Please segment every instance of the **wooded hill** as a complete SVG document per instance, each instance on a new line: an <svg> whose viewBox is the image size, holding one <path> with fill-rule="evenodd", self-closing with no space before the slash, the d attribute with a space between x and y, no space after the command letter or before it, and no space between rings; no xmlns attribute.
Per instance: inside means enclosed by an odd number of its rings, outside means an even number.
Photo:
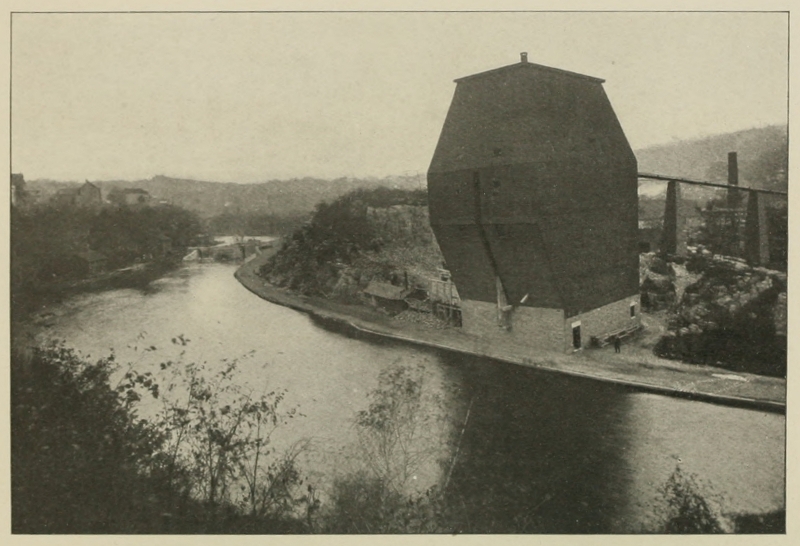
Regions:
<svg viewBox="0 0 800 546"><path fill-rule="evenodd" d="M302 179L278 180L249 184L225 183L173 178L160 175L149 179L132 181L115 180L91 182L100 187L104 198L114 188L140 188L146 190L155 198L194 212L204 219L227 214L242 214L255 213L279 216L293 216L310 213L318 202L333 200L355 189L383 187L414 190L426 187L424 176L392 176L381 178L342 178L327 180L307 177ZM39 200L46 200L61 188L78 186L79 182L61 182L49 180L34 180L29 183L29 189L39 193Z"/></svg>
<svg viewBox="0 0 800 546"><path fill-rule="evenodd" d="M258 214L284 218L310 214L318 202L330 202L353 190L383 187L407 190L426 189L425 173L416 175L389 176L382 178L340 178L329 180L307 177L299 179L277 180L249 184L225 183L173 178L160 175L149 179L132 181L114 180L92 182L101 188L104 197L114 188L142 188L156 198L194 212L206 219L226 215ZM775 125L649 147L636 151L640 171L725 183L727 176L727 155L731 150L738 153L740 185L781 190L788 189L787 175L788 157L786 125ZM29 181L29 189L38 194L39 201L46 200L61 188L78 186L81 182L61 182L49 180ZM703 203L714 196L715 190L698 187L685 187L683 193L685 198ZM663 195L665 184L661 182L643 182L640 186L641 197Z"/></svg>
<svg viewBox="0 0 800 546"><path fill-rule="evenodd" d="M740 184L751 187L787 191L788 140L787 127L782 124L705 137L701 139L687 140L640 149L635 152L640 172L656 173L692 179L726 183L727 179L727 152L737 151Z"/></svg>

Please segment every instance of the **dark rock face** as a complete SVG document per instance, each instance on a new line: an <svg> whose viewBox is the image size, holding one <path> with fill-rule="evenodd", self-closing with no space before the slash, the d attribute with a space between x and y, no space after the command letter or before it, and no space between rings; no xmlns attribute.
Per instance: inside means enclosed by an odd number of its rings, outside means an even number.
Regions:
<svg viewBox="0 0 800 546"><path fill-rule="evenodd" d="M639 270L641 302L643 309L650 312L668 309L677 302L677 291L675 283L676 274L674 268L663 259L652 253L640 254L640 272Z"/></svg>

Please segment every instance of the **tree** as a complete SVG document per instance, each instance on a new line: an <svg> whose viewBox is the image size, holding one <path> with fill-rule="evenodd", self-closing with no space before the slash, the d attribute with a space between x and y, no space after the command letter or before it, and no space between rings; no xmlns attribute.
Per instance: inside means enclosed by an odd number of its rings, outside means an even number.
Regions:
<svg viewBox="0 0 800 546"><path fill-rule="evenodd" d="M92 363L61 344L35 350L31 358L25 361L17 354L12 365L12 526L14 533L66 533L253 532L267 533L306 530L304 516L318 505L312 489L301 491L303 481L295 463L304 446L300 443L283 455L270 446L270 433L296 415L296 410L279 411L283 392L254 394L234 380L236 361L225 362L217 372L207 372L205 366L173 360L162 363L158 373L136 371L132 362L123 370L112 355ZM153 417L139 417L139 404L146 396L162 402L162 411ZM174 342L181 346L189 341L179 335ZM170 380L163 388L158 379Z"/></svg>
<svg viewBox="0 0 800 546"><path fill-rule="evenodd" d="M146 471L161 447L161 437L152 425L138 416L134 408L137 388L143 384L136 378L117 389L110 387L109 378L117 368L113 356L90 363L61 344L34 350L32 357L23 365L18 355L13 359L11 388L12 482L12 530L16 533L152 532L158 520L158 505L148 499L153 492L152 482L146 479Z"/></svg>
<svg viewBox="0 0 800 546"><path fill-rule="evenodd" d="M354 422L358 436L360 469L335 481L331 496L332 506L323 516L323 531L330 533L420 533L441 532L447 529L443 522L448 512L442 490L436 485L422 492L409 490L410 480L426 464L430 464L446 440L443 420L438 417L436 409L441 402L437 396L424 392L424 369L420 366L412 368L395 363L381 373L378 387L371 392L369 407L357 413Z"/></svg>

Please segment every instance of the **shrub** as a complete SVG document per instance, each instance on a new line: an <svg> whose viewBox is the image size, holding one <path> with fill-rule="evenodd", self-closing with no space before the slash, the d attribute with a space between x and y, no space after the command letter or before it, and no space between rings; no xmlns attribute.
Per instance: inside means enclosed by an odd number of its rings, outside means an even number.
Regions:
<svg viewBox="0 0 800 546"><path fill-rule="evenodd" d="M444 434L437 428L441 423L429 410L440 402L436 397L431 399L424 395L423 367L410 368L396 363L381 373L378 387L369 394L370 404L368 408L357 413L354 422L359 440L360 470L335 480L331 496L331 505L322 518L322 529L329 533L405 533L442 532L445 514L444 497L439 488L434 486L423 492L408 491L409 480L436 455L436 446L426 443L426 434L441 440Z"/></svg>
<svg viewBox="0 0 800 546"><path fill-rule="evenodd" d="M14 533L147 532L157 528L160 507L154 497L153 483L146 478L148 468L161 447L161 436L153 426L137 416L133 406L138 397L133 383L141 384L138 378L118 389L112 389L107 381L116 368L113 356L90 364L62 345L36 349L24 367L12 364L11 407L12 461L12 529Z"/></svg>
<svg viewBox="0 0 800 546"><path fill-rule="evenodd" d="M287 453L277 453L269 441L272 432L296 414L296 410L278 411L284 392L278 391L256 395L233 381L238 361L226 361L217 373L208 373L204 365L167 361L159 366L170 381L162 388L153 374L135 372L131 365L113 387L109 380L121 371L113 356L90 362L62 344L35 349L30 359L16 356L12 365L12 532L25 533L304 532L309 527L298 517L317 508L313 488L301 491L303 481L295 463L305 444L299 443ZM140 418L136 408L145 395L162 402L162 411L153 419ZM173 342L183 346L189 341L179 335Z"/></svg>
<svg viewBox="0 0 800 546"><path fill-rule="evenodd" d="M661 492L667 504L667 515L666 520L661 531L665 533L686 534L693 534L724 533L722 525L707 499L702 495L695 474L684 474L679 465L662 488Z"/></svg>
<svg viewBox="0 0 800 546"><path fill-rule="evenodd" d="M229 360L216 372L208 372L204 364L191 363L178 365L171 361L160 364L161 370L172 374L172 378L165 390L162 409L157 420L164 439L168 484L181 479L180 472L188 474L191 495L211 507L236 502L252 516L284 517L290 515L299 501L293 497L295 486L303 482L294 464L298 453L297 449L280 458L270 444L270 436L278 426L284 425L297 414L295 409L279 413L279 407L285 394L282 390L257 395L234 380L239 360ZM243 495L231 496L231 486L237 486ZM185 339L179 336L173 342L184 343Z"/></svg>

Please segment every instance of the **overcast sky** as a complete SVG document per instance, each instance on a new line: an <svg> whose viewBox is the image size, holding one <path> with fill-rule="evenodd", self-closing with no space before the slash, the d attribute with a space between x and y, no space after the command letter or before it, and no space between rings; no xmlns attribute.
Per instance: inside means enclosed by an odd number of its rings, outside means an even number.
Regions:
<svg viewBox="0 0 800 546"><path fill-rule="evenodd" d="M452 79L519 61L519 53L527 50L529 61L604 78L605 88L633 148L787 121L787 18L786 14L728 13L553 13L273 14L14 14L12 24L12 170L32 179L84 180L148 178L156 174L219 181L251 182L293 177L381 176L426 171L455 87Z"/></svg>

